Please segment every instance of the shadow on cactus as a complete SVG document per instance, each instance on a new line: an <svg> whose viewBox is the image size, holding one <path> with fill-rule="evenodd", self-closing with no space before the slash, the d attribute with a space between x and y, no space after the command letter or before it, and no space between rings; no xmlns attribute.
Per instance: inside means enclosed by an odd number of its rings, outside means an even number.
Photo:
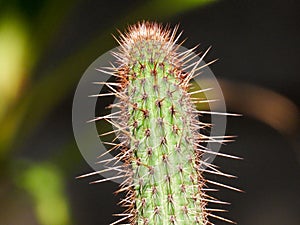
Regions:
<svg viewBox="0 0 300 225"><path fill-rule="evenodd" d="M114 53L118 66L98 69L115 77L115 81L108 81L104 83L109 92L96 95L98 97L112 96L117 98L118 102L107 107L120 109L111 114L95 119L106 121L117 129L105 133L100 136L116 134L112 142L105 143L113 147L106 153L118 150L115 157L101 162L106 165L106 169L85 175L80 177L111 171L117 171L118 175L93 182L98 183L123 177L124 181L117 192L125 192L125 198L120 202L126 209L112 225L117 224L159 225L176 224L184 225L199 224L211 224L210 217L233 223L232 221L213 213L225 211L223 209L211 208L206 207L208 203L219 204L225 203L212 197L208 194L216 189L209 189L208 183L238 191L240 190L227 185L206 179L203 173L207 173L229 177L233 176L222 172L214 165L204 160L202 156L206 153L233 158L237 157L211 151L207 148L206 143L211 142L226 142L230 136L214 137L205 133L213 125L199 119L203 112L196 109L196 104L210 102L197 95L210 90L204 89L191 91L193 86L192 79L201 74L201 69L213 62L198 67L208 51L201 55L200 61L192 62L195 48L179 53L177 43L180 36L176 34L178 27L173 30L156 23L148 22L142 22L129 27L125 33L120 33L120 38L116 40L120 45L119 51ZM122 165L112 166L121 161ZM217 114L217 112L207 112ZM227 115L219 113L223 116Z"/></svg>

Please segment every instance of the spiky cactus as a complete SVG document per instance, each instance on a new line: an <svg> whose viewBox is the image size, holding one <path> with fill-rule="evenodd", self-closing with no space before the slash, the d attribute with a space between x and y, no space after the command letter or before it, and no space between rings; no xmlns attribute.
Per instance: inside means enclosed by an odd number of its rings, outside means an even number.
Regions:
<svg viewBox="0 0 300 225"><path fill-rule="evenodd" d="M200 134L199 130L207 125L196 119L198 113L193 103L192 93L188 92L191 79L196 76L196 69L189 72L185 71L187 59L191 56L192 50L181 53L177 52L178 47L176 43L179 36L175 35L177 29L171 30L156 23L142 22L130 27L126 33L121 35L119 42L121 47L119 52L114 52L119 64L118 68L112 68L111 74L117 78L117 83L105 83L115 96L119 99L119 103L112 105L122 109L117 120L107 119L111 116L102 117L115 126L121 143L114 145L122 151L116 156L114 160L125 162L121 170L126 178L119 191L127 191L126 197L121 202L127 209L122 218L112 224L128 222L132 225L159 225L176 224L180 225L205 224L211 224L208 220L208 216L213 216L206 206L209 201L217 203L218 201L208 196L205 192L206 181L203 176L200 168L202 164L201 157L203 153L201 146L201 141L204 136ZM218 169L211 167L214 174L222 174ZM196 67L198 62L188 66ZM119 113L114 113L113 119Z"/></svg>

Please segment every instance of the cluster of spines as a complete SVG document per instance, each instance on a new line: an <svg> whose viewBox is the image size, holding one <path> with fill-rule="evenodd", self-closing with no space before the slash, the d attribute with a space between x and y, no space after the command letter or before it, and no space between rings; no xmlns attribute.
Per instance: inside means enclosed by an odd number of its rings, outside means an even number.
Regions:
<svg viewBox="0 0 300 225"><path fill-rule="evenodd" d="M117 215L123 217L112 224L122 223L126 221L130 224L146 225L151 224L212 224L207 217L214 217L229 222L233 222L211 213L224 210L206 208L207 203L227 204L208 195L207 192L215 190L207 188L207 183L232 189L239 190L232 187L204 179L203 172L230 177L234 176L222 172L212 165L201 160L202 154L209 153L232 158L239 158L225 154L212 152L202 144L206 142L217 141L221 137L210 137L203 135L200 131L211 125L199 121L195 118L201 113L195 109L194 102L205 102L210 101L190 97L194 94L209 90L200 90L189 93L190 80L197 76L200 69L199 64L207 52L203 54L199 61L188 65L192 55L192 49L178 54L176 42L180 35L176 36L177 27L172 31L156 23L142 22L130 27L127 33L121 35L119 42L121 47L119 52L113 53L118 60L119 66L100 71L116 77L117 83L109 82L103 83L112 91L107 94L100 94L95 96L115 95L120 101L109 107L118 107L120 111L103 117L99 117L94 120L105 119L117 129L104 135L116 132L115 140L119 139L120 143L106 143L113 146L108 152L120 148L120 153L112 159L103 161L103 163L124 162L120 167L109 166L106 170L96 172L91 174L106 172L112 170L119 172L117 176L93 182L96 183L125 177L118 192L127 192L126 196L120 203L128 209L122 214ZM191 72L185 72L187 68L192 68Z"/></svg>

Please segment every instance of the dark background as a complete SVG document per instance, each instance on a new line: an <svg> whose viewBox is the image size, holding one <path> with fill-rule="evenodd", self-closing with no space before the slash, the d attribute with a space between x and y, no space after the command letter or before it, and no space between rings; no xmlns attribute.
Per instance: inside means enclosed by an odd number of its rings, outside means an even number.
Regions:
<svg viewBox="0 0 300 225"><path fill-rule="evenodd" d="M228 117L227 134L237 136L236 141L223 147L220 151L244 157L241 161L219 158L214 161L225 171L237 175L239 179L224 179L214 176L215 180L243 189L245 194L223 189L216 196L232 204L220 207L230 210L224 216L233 220L242 225L296 225L300 224L300 175L299 114L300 84L298 64L299 56L300 25L299 2L290 0L284 1L217 1L199 4L194 1L160 1L118 1L114 0L106 1L19 1L0 1L0 19L14 29L19 29L24 38L26 50L22 59L17 61L7 53L7 63L13 61L13 67L22 67L20 74L8 71L0 74L9 78L16 74L19 85L15 86L16 82L3 83L15 96L6 101L3 96L2 115L0 119L1 164L0 181L0 225L63 225L72 224L81 225L108 224L114 221L112 214L122 211L116 204L122 196L112 194L119 186L113 182L91 185L87 184L96 178L76 180L75 177L92 170L81 156L73 138L71 115L73 96L80 78L84 71L98 56L117 45L111 34L117 35L116 29L123 31L127 25L143 19L169 23L173 26L180 23L180 30L184 30L182 41L187 36L184 46L190 48L200 43L198 50L204 50L211 44L212 48L206 58L206 62L216 58L220 59L210 67L221 83L229 112L243 113L243 117ZM0 49L0 55L5 51L13 51L13 49ZM224 222L212 220L216 224L225 224ZM14 39L5 39L10 45ZM15 18L18 23L9 23ZM19 46L13 42L11 46Z"/></svg>

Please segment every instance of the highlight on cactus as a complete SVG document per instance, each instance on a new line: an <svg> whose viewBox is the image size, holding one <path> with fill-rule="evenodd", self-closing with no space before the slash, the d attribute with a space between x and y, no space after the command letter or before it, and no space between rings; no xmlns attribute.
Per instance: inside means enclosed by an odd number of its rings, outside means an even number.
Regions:
<svg viewBox="0 0 300 225"><path fill-rule="evenodd" d="M222 172L214 165L202 160L203 153L209 153L237 159L238 157L211 151L204 145L209 141L221 141L214 137L205 135L203 131L212 125L197 119L201 112L196 109L196 103L210 101L196 98L195 94L209 90L191 91L192 85L191 80L201 73L201 67L197 66L209 50L202 54L200 60L190 63L194 49L183 52L178 52L178 40L181 34L177 35L178 27L171 29L155 22L140 22L129 27L127 31L120 34L120 38L116 38L120 46L119 51L113 53L119 66L113 66L109 68L102 68L98 70L111 75L115 78L114 82L104 82L105 86L109 89L109 93L100 93L97 97L115 96L119 101L107 107L120 109L106 116L96 118L96 120L104 120L110 123L116 129L101 135L116 134L114 140L107 144L113 147L106 152L119 151L113 159L101 161L105 164L113 162L122 162L121 166L107 165L105 170L92 173L86 175L99 174L110 170L119 172L116 176L98 180L92 183L98 183L123 177L124 181L117 192L126 192L125 196L120 203L125 208L125 212L116 216L121 216L112 225L116 224L147 225L166 225L170 224L187 225L197 224L204 225L213 224L209 218L213 218L232 223L232 221L216 214L224 211L223 209L207 207L207 204L227 204L211 196L210 192L217 191L207 186L210 184L239 191L234 187L206 179L205 173L230 177L234 176Z"/></svg>

